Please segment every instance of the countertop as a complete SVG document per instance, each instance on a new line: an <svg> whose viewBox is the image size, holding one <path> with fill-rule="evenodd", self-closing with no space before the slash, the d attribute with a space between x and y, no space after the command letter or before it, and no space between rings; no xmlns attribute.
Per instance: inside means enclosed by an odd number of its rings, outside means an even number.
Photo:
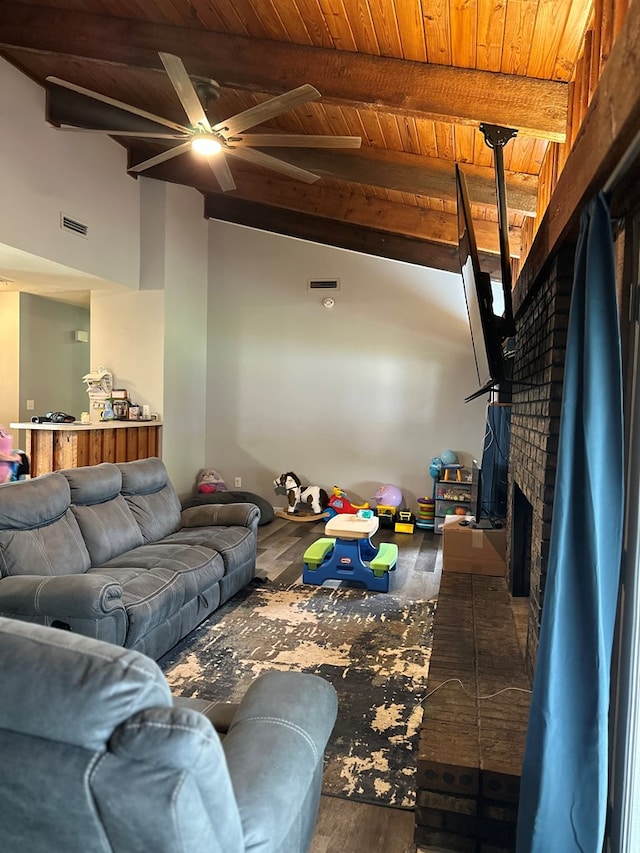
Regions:
<svg viewBox="0 0 640 853"><path fill-rule="evenodd" d="M85 424L79 421L67 423L54 423L50 422L40 423L27 422L11 423L9 425L11 429L24 430L69 431L67 430L79 431L98 430L116 428L144 427L161 425L160 419L150 419L148 420L114 420Z"/></svg>

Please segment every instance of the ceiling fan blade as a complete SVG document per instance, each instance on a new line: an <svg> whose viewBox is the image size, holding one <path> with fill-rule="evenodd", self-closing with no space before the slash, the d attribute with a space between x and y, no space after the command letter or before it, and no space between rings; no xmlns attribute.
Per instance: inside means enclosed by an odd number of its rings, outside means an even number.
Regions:
<svg viewBox="0 0 640 853"><path fill-rule="evenodd" d="M140 172L173 158L174 157L191 150L191 140L180 145L174 147L134 166L128 168L128 172Z"/></svg>
<svg viewBox="0 0 640 853"><path fill-rule="evenodd" d="M159 55L171 82L186 113L192 126L196 127L201 126L206 132L210 133L212 129L193 84L180 57L167 53L159 52Z"/></svg>
<svg viewBox="0 0 640 853"><path fill-rule="evenodd" d="M308 135L272 133L274 134L246 134L230 143L234 146L243 147L249 146L254 147L305 147L328 148L359 148L361 144L361 137L351 136Z"/></svg>
<svg viewBox="0 0 640 853"><path fill-rule="evenodd" d="M239 133L246 129L262 123L282 113L321 97L320 92L308 83L293 90L270 99L233 116L213 126L213 131L219 131L226 137Z"/></svg>
<svg viewBox="0 0 640 853"><path fill-rule="evenodd" d="M220 153L217 155L213 155L207 158L210 166L219 184L221 189L225 192L236 189L236 185L226 160L224 154Z"/></svg>
<svg viewBox="0 0 640 853"><path fill-rule="evenodd" d="M117 100L53 76L47 76L46 81L61 87L105 103L159 124L163 125L186 134L190 132L188 128L164 118L153 114Z"/></svg>
<svg viewBox="0 0 640 853"><path fill-rule="evenodd" d="M308 183L312 183L319 180L320 176L254 149L250 148L245 148L231 149L225 149L229 155L242 159L259 166L274 170L293 178Z"/></svg>
<svg viewBox="0 0 640 853"><path fill-rule="evenodd" d="M165 133L144 132L120 130L102 129L82 128L69 125L63 125L53 128L58 131L81 133L96 133L105 135L114 136L137 138L176 139L176 140L189 138L186 133Z"/></svg>

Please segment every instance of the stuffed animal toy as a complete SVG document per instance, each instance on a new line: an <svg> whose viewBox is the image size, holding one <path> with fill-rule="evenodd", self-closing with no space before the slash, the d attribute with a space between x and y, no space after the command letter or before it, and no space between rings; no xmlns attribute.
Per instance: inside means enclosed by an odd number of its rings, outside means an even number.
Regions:
<svg viewBox="0 0 640 853"><path fill-rule="evenodd" d="M223 491L227 491L226 485L219 473L212 469L205 468L199 472L196 483L197 491L201 493L211 493Z"/></svg>
<svg viewBox="0 0 640 853"><path fill-rule="evenodd" d="M315 514L321 514L329 505L329 497L325 490L317 486L310 486L302 487L300 478L294 472L288 472L282 474L274 480L274 487L276 491L283 490L286 495L288 504L287 513L294 513L299 504L303 504Z"/></svg>

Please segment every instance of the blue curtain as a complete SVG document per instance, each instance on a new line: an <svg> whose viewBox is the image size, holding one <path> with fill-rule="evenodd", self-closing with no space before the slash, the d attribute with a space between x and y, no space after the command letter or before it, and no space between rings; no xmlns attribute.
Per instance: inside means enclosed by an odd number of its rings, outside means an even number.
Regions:
<svg viewBox="0 0 640 853"><path fill-rule="evenodd" d="M611 657L622 544L624 469L621 360L611 223L606 199L601 194L583 211L577 249L570 311L549 563L521 786L517 839L517 853L601 853L604 836L608 773L608 719Z"/></svg>
<svg viewBox="0 0 640 853"><path fill-rule="evenodd" d="M511 410L510 406L489 404L487 411L487 419L481 467L480 497L479 504L479 517L495 519L505 519L507 514L508 464L509 457Z"/></svg>

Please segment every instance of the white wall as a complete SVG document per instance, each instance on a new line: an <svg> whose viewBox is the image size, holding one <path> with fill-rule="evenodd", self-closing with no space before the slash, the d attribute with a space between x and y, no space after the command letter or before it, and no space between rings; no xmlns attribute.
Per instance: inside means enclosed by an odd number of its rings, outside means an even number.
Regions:
<svg viewBox="0 0 640 853"><path fill-rule="evenodd" d="M140 405L149 404L151 411L162 413L164 392L163 385L164 336L164 295L162 291L116 293L92 292L91 305L90 363L92 371L102 366L114 373L114 387L127 389L131 399Z"/></svg>
<svg viewBox="0 0 640 853"><path fill-rule="evenodd" d="M4 61L0 59L0 163L2 167L2 204L0 208L0 249L3 245L86 275L91 282L91 369L103 365L114 372L117 385L128 389L136 402L148 404L163 417L163 455L178 491L189 492L204 456L206 368L207 232L201 195L194 190L126 175L126 150L108 138L97 135L61 133L45 122L45 91ZM59 229L61 212L88 225L87 239ZM0 409L16 419L18 392L3 382ZM64 288L58 275L57 289Z"/></svg>
<svg viewBox="0 0 640 853"><path fill-rule="evenodd" d="M163 416L164 410L165 298L164 292L166 239L165 234L166 204L166 184L142 178L137 185L140 192L140 229L138 235L140 266L139 277L140 291L124 293L92 293L91 308L91 366L93 370L101 366L113 371L115 387L127 389L131 400L140 405L148 404L151 411Z"/></svg>
<svg viewBox="0 0 640 853"><path fill-rule="evenodd" d="M91 356L92 370L101 365L113 371L116 387L126 388L136 403L150 405L151 410L159 413L163 422L162 456L174 485L181 495L190 494L198 470L204 465L207 325L207 223L203 217L202 197L195 190L142 178L140 182L142 219L141 244L141 290L130 293L93 293L91 307Z"/></svg>
<svg viewBox="0 0 640 853"><path fill-rule="evenodd" d="M483 435L484 401L463 405L462 398L476 387L461 287L453 276L219 223L206 224L202 217L202 201L197 191L125 175L125 151L113 141L92 135L59 133L45 123L43 90L0 59L0 160L3 176L3 203L0 207L0 242L127 289L92 292L91 365L112 368L118 383L164 417L163 454L179 493L189 492L197 469L206 463L219 468L230 483L241 475L244 487L272 498L272 478L286 469L296 470L307 482L342 486L367 499L380 481L395 482L411 496L431 493L428 460L448 447L471 456L479 454ZM306 292L308 277L333 277L343 281L332 313L321 308L319 295ZM60 212L89 224L87 240L59 230Z"/></svg>
<svg viewBox="0 0 640 853"><path fill-rule="evenodd" d="M428 468L430 458L451 447L467 462L481 453L486 403L482 400L465 404L462 399L478 387L460 276L308 243L215 221L210 223L209 341L206 463L220 471L231 489L235 476L241 476L243 487L282 504L273 492L272 479L281 472L294 469L304 482L330 487L335 484L367 500L380 482L393 482L402 488L409 503L433 490ZM306 290L308 278L339 278L341 285L332 310L321 307L323 294Z"/></svg>
<svg viewBox="0 0 640 853"><path fill-rule="evenodd" d="M2 330L2 360L0 372L0 423L8 428L9 424L17 419L19 408L19 367L20 345L20 294L16 292L10 293L0 293L0 326ZM13 438L18 442L18 435Z"/></svg>
<svg viewBox="0 0 640 853"><path fill-rule="evenodd" d="M181 494L191 493L198 470L205 465L207 366L208 225L203 215L203 198L195 190L168 184L166 190L165 312L164 385L164 430L163 457L174 483Z"/></svg>
<svg viewBox="0 0 640 853"><path fill-rule="evenodd" d="M126 174L126 150L108 138L97 135L66 133L55 130L45 120L45 90L0 58L0 161L2 172L2 203L0 207L0 242L41 257L130 288L138 288L139 258L139 197L137 181ZM60 212L89 225L87 238L60 229Z"/></svg>

